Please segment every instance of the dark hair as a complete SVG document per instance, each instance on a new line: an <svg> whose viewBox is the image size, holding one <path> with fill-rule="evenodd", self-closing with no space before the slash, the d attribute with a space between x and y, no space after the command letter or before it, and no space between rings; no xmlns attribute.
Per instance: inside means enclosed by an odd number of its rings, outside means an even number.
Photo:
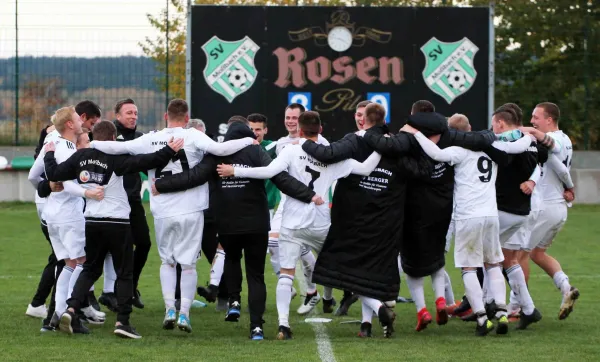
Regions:
<svg viewBox="0 0 600 362"><path fill-rule="evenodd" d="M560 117L560 111L559 107L555 104L550 102L543 102L536 105L536 109L538 107L543 109L546 116L552 118L557 125Z"/></svg>
<svg viewBox="0 0 600 362"><path fill-rule="evenodd" d="M506 108L511 109L513 110L515 114L517 119L516 118L517 125L521 126L523 123L523 112L522 110L517 104L513 103L507 103L498 108Z"/></svg>
<svg viewBox="0 0 600 362"><path fill-rule="evenodd" d="M91 118L96 117L100 118L101 116L101 110L99 106L95 103L89 100L85 100L85 101L80 102L75 106L75 110L78 115L80 116L84 114L86 114L87 118Z"/></svg>
<svg viewBox="0 0 600 362"><path fill-rule="evenodd" d="M493 114L493 115L507 123L507 124L515 126L515 125L519 125L518 121L519 119L517 114L514 109L510 106L500 106Z"/></svg>
<svg viewBox="0 0 600 362"><path fill-rule="evenodd" d="M244 124L248 125L248 121L245 117L237 115L233 116L229 119L227 124L229 125L236 122L244 123Z"/></svg>
<svg viewBox="0 0 600 362"><path fill-rule="evenodd" d="M385 124L385 119L386 113L385 108L380 104L376 103L372 103L367 105L365 111L365 120L370 124L381 125Z"/></svg>
<svg viewBox="0 0 600 362"><path fill-rule="evenodd" d="M429 101L425 100L418 100L413 104L411 109L411 113L426 112L435 112L435 108L433 104Z"/></svg>
<svg viewBox="0 0 600 362"><path fill-rule="evenodd" d="M366 101L362 101L357 104L356 109L365 107L373 102L369 101L370 100L364 100Z"/></svg>
<svg viewBox="0 0 600 362"><path fill-rule="evenodd" d="M301 113L306 111L305 107L302 104L298 103L291 103L286 107L286 111L288 109L300 109L300 111Z"/></svg>
<svg viewBox="0 0 600 362"><path fill-rule="evenodd" d="M169 119L179 120L185 117L189 109L186 101L182 99L177 99L177 98L170 101L167 108L167 115Z"/></svg>
<svg viewBox="0 0 600 362"><path fill-rule="evenodd" d="M101 141L112 141L116 137L117 131L115 125L109 121L104 120L95 124L92 130L92 136L94 140Z"/></svg>
<svg viewBox="0 0 600 362"><path fill-rule="evenodd" d="M248 122L257 123L263 123L263 125L266 129L267 125L267 118L265 115L257 113L249 114L247 118Z"/></svg>
<svg viewBox="0 0 600 362"><path fill-rule="evenodd" d="M314 111L307 111L301 113L298 120L299 126L305 136L310 137L317 136L320 132L321 126L321 122L319 113Z"/></svg>
<svg viewBox="0 0 600 362"><path fill-rule="evenodd" d="M123 105L127 104L131 104L135 105L135 102L130 98L126 98L128 99L124 99L117 102L114 109L115 113L115 114L119 113Z"/></svg>

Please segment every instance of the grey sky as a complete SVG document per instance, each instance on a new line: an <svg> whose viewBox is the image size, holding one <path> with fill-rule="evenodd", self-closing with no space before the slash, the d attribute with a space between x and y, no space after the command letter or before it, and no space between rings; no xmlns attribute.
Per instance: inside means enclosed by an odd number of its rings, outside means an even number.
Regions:
<svg viewBox="0 0 600 362"><path fill-rule="evenodd" d="M18 0L19 22L19 54L37 56L67 56L90 57L103 56L144 55L137 43L144 40L146 36L153 38L157 36L157 32L149 23L146 17L147 13L158 15L166 5L167 0ZM15 0L0 0L0 58L12 57L15 53Z"/></svg>

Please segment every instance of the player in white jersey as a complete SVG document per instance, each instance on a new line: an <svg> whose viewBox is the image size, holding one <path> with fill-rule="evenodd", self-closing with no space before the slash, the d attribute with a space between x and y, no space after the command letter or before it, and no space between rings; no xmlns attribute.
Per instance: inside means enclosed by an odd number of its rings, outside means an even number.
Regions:
<svg viewBox="0 0 600 362"><path fill-rule="evenodd" d="M569 194L574 195L572 185L564 186L565 172L548 166L544 165L540 182L543 206L536 224L531 233L529 246L531 259L551 277L563 296L558 319L566 319L572 311L575 303L580 294L579 290L571 285L568 277L563 271L560 263L545 252L564 225L567 219L567 202L564 197ZM558 121L560 117L560 111L557 105L549 102L545 102L537 105L533 112L531 122L535 130L530 130L538 139L542 139L553 146L552 151L569 171L573 155L572 144L568 136L558 129Z"/></svg>
<svg viewBox="0 0 600 362"><path fill-rule="evenodd" d="M345 177L352 173L367 176L377 165L381 157L378 153L374 153L362 164L352 159L329 165L320 162L314 159L302 150L301 145L307 138L317 142L318 136L322 129L319 113L311 111L301 113L298 121L301 139L298 145L288 145L268 167L250 168L239 168L228 165L219 165L217 170L222 177L233 176L267 179L285 170L291 175L315 191L317 195L325 195L335 180ZM283 207L283 216L279 242L281 271L277 286L276 295L279 318L279 326L278 339L290 339L292 335L289 323L289 306L291 299L291 289L294 279L296 263L300 258L304 245L318 253L322 247L328 232L331 222L328 200L317 206L313 204L306 204L289 197Z"/></svg>
<svg viewBox="0 0 600 362"><path fill-rule="evenodd" d="M56 327L58 323L58 316L62 315L66 309L66 300L70 295L77 279L82 270L82 265L85 260L85 222L83 214L84 202L83 197L102 198L103 194L101 190L86 190L71 181L63 182L65 192L53 192L47 199L41 216L47 223L50 240L57 260L65 260L65 265L56 282L55 304L55 312L50 323L50 327ZM58 163L65 162L76 150L75 143L78 135L82 132L82 120L72 106L59 109L55 114L55 124L56 130L47 137L47 141L54 140L56 147L55 157ZM31 169L28 177L36 189L44 170L44 156L46 151L42 151ZM92 308L83 310L87 318L98 323L103 323L104 314L93 313Z"/></svg>
<svg viewBox="0 0 600 362"><path fill-rule="evenodd" d="M488 320L483 301L483 292L476 275L476 268L486 266L490 280L490 289L498 306L505 306L506 288L500 265L504 259L499 239L499 226L495 187L498 166L486 153L472 151L459 147L449 147L442 150L432 141L412 127L405 124L402 130L413 134L425 152L436 161L449 163L454 166L455 176L454 196L455 204L454 214L455 226L455 266L462 269L465 293L477 318L476 334L482 336L486 335L495 328L492 322ZM495 142L491 145L508 153L522 153L530 146L532 137L523 137L520 141L509 143ZM508 333L508 320L505 312L500 311L495 315L499 320L498 333Z"/></svg>
<svg viewBox="0 0 600 362"><path fill-rule="evenodd" d="M316 284L311 281L316 260L309 248L303 248L301 257L306 284L305 286L307 294L303 303L297 310L298 314L303 315L308 314L317 304L320 301L321 297L316 288ZM300 139L298 122L300 114L305 112L305 107L298 103L292 103L286 107L284 124L289 135L281 138L276 142L276 154L278 155L286 146L298 143ZM271 255L271 262L277 276L280 272L279 259L279 250L278 246L279 232L281 226L283 209L287 196L281 192L280 202L271 220L271 229L269 235L269 251ZM332 290L329 288L325 288L324 292L326 300L332 300ZM329 145L329 143L324 137L319 134L317 142L324 145ZM292 286L292 299L297 294L296 290Z"/></svg>
<svg viewBox="0 0 600 362"><path fill-rule="evenodd" d="M208 209L208 183L184 191L150 196L150 206L155 222L156 239L161 260L160 276L163 296L166 310L163 328L172 329L177 325L179 329L189 333L192 329L188 314L196 292L197 277L196 264L201 248L204 221L203 210ZM221 143L217 143L203 133L193 128L184 128L189 120L188 105L183 99L174 99L169 103L165 117L168 126L164 130L149 133L130 141L122 142L91 142L92 147L109 154L139 154L152 153L164 147L172 137L184 139L184 146L164 168L148 170L148 179L152 182L163 175L177 174L194 167L201 161L206 153L223 156L232 154L249 145L254 143L254 139L248 138ZM181 296L180 317L176 317L175 292L177 278L176 267L177 262L183 267L180 280Z"/></svg>

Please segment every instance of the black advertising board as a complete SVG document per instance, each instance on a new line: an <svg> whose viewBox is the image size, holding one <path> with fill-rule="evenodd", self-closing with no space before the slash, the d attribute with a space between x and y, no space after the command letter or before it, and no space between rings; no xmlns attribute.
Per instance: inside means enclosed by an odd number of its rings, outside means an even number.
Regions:
<svg viewBox="0 0 600 362"><path fill-rule="evenodd" d="M269 140L286 135L283 123L285 106L294 101L320 113L326 138L334 141L355 130L354 113L357 102L368 99L383 104L387 110L390 129L395 132L404 124L413 102L423 98L433 102L437 111L447 116L461 112L469 117L474 130L488 128L489 67L489 12L487 8L321 7L199 6L192 6L191 29L190 93L191 115L204 121L209 132L223 136L227 120L233 115L264 114L269 118Z"/></svg>

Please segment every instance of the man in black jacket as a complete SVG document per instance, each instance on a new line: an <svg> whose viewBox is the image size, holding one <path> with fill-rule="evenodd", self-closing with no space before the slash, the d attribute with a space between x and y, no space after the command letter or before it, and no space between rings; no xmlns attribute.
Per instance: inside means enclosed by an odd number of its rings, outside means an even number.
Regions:
<svg viewBox="0 0 600 362"><path fill-rule="evenodd" d="M268 233L270 229L268 204L263 180L243 178L233 178L219 179L216 170L218 163L234 164L243 167L257 167L266 166L272 161L267 153L258 145L251 145L230 156L218 157L208 155L196 166L188 171L156 180L152 193L163 193L179 191L200 185L212 179L217 179L217 187L214 196L214 200L219 240L225 251L225 277L229 294L229 309L225 318L226 321L238 321L240 314L240 295L242 278L241 263L242 250L244 252L251 324L250 337L254 340L262 340L264 335L262 328L266 296L266 287L264 281L264 272L266 253L268 242ZM271 179L281 191L303 202L310 203L315 196L313 191L283 171ZM242 122L235 122L230 125L225 137L225 141L247 137L255 137L251 129Z"/></svg>
<svg viewBox="0 0 600 362"><path fill-rule="evenodd" d="M123 182L127 195L131 211L129 218L133 237L133 243L135 247L134 254L133 277L134 294L133 305L138 308L144 308L138 288L139 279L143 268L147 260L151 246L151 242L145 210L142 204L141 195L141 188L142 182L139 174L128 174L123 177ZM125 99L118 102L115 106L116 121L114 121L117 131L117 141L130 141L143 135L143 133L137 130L138 109L135 103L132 99ZM112 260L108 256L105 265L105 283L103 293L98 300L112 311L116 310L116 300L114 292L114 275L112 271Z"/></svg>
<svg viewBox="0 0 600 362"><path fill-rule="evenodd" d="M105 187L105 198L101 201L89 200L85 210L86 226L86 259L81 274L75 284L71 297L67 300L68 310L60 317L60 329L69 333L89 333L88 329L81 324L76 313L86 301L86 296L91 286L101 276L106 254L111 251L117 277L118 314L114 333L120 337L137 339L141 337L129 323L133 291L132 271L133 247L129 222L130 207L125 200L126 195L121 177L128 173L138 173L143 170L164 167L183 146L183 139L171 140L168 145L155 153L136 156L109 155L95 149L89 148L80 149L64 162L58 165L54 156L54 143L46 145L46 154L44 160L47 177L52 181L62 181L76 179L81 184L88 186L101 185ZM94 129L94 139L102 141L114 140L116 136L116 128L111 122L102 121Z"/></svg>

